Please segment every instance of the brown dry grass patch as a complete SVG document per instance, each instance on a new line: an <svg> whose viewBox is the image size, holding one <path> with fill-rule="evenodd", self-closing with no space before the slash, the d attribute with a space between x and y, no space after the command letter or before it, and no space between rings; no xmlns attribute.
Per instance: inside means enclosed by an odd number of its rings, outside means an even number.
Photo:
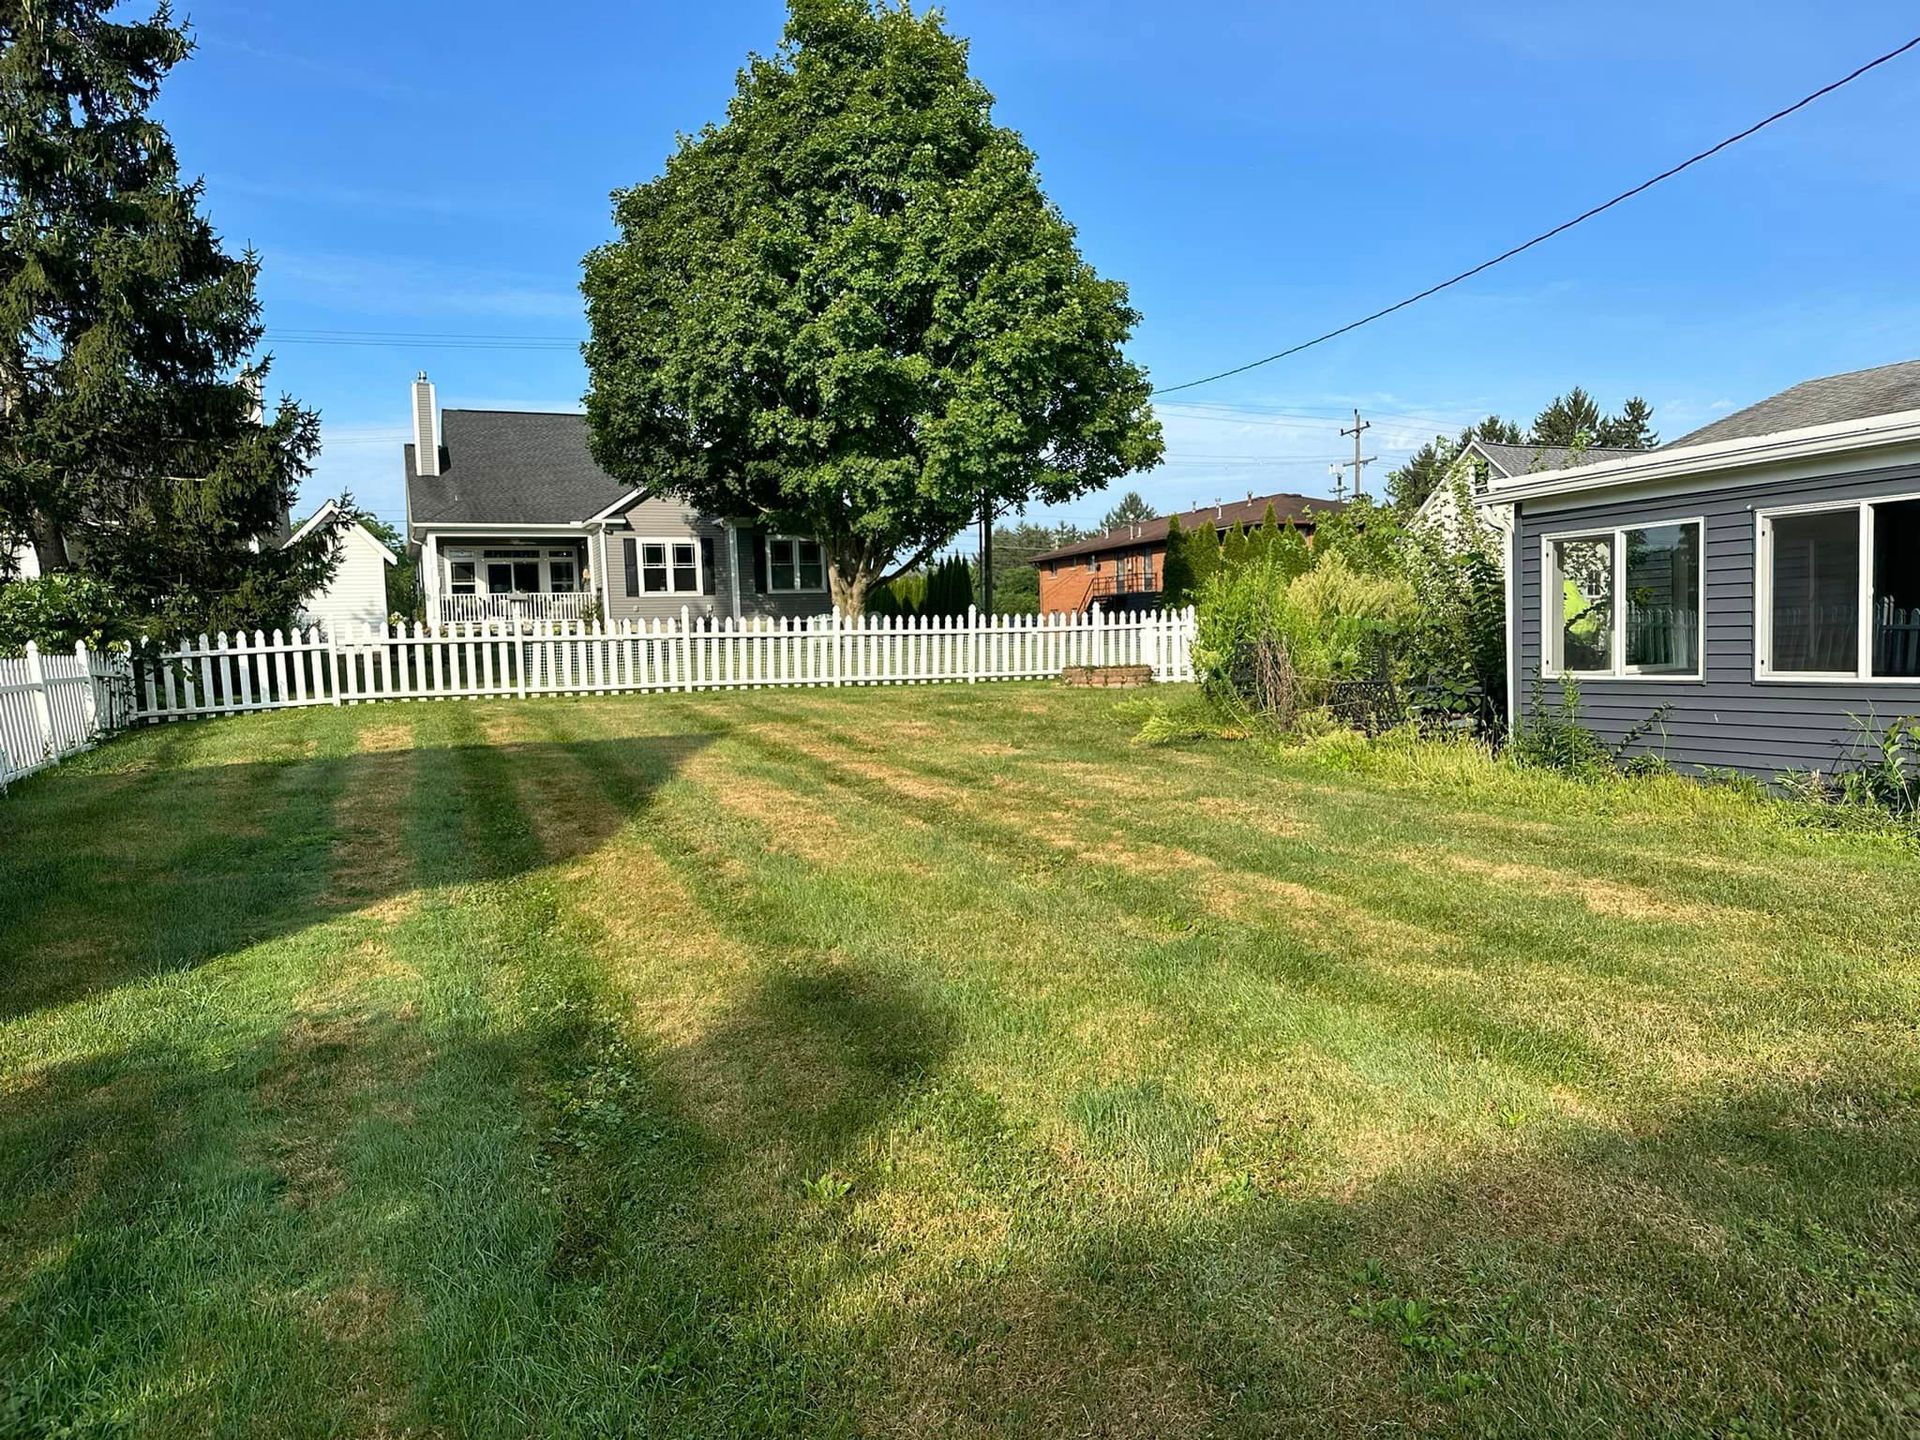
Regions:
<svg viewBox="0 0 1920 1440"><path fill-rule="evenodd" d="M830 865L846 859L847 845L840 819L830 808L808 795L766 779L743 774L727 760L707 750L684 767L683 776L701 787L721 808L765 830L772 849L820 865Z"/></svg>
<svg viewBox="0 0 1920 1440"><path fill-rule="evenodd" d="M1550 868L1521 862L1488 860L1452 851L1420 851L1417 863L1427 870L1456 870L1499 885L1577 899L1596 915L1612 919L1649 920L1695 924L1731 924L1747 918L1743 912L1708 904L1679 904L1641 887L1596 877L1574 875Z"/></svg>

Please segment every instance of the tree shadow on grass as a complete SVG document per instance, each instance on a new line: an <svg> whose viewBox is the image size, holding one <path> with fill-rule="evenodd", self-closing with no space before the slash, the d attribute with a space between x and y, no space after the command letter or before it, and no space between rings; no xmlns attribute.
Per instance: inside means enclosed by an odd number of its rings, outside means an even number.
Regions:
<svg viewBox="0 0 1920 1440"><path fill-rule="evenodd" d="M1704 1095L1629 1131L1574 1125L1502 1153L1492 1149L1382 1179L1349 1196L1224 1191L1178 1221L1111 1215L1036 1269L932 1286L900 1326L902 1342L887 1363L900 1406L918 1406L918 1434L1263 1434L1664 1435L1907 1434L1920 1419L1920 1356L1910 1341L1920 1317L1920 1093L1912 1074Z"/></svg>
<svg viewBox="0 0 1920 1440"><path fill-rule="evenodd" d="M714 736L696 734L550 743L430 746L398 751L148 771L136 780L107 772L58 774L10 799L0 847L0 1022L88 997L141 978L198 966L239 950L435 886L499 880L589 853L648 806L658 787ZM619 764L647 777L617 804L581 809L558 834L558 846L532 843L530 820L516 812L495 827L496 844L439 846L429 866L412 853L408 831L444 799L435 789L477 775L485 783L563 756L597 770ZM504 786L488 803L514 807L512 791Z"/></svg>

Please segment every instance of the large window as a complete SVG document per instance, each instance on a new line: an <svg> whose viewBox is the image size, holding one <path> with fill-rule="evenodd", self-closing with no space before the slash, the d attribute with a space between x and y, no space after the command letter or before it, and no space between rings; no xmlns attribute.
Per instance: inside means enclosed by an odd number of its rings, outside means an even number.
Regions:
<svg viewBox="0 0 1920 1440"><path fill-rule="evenodd" d="M1702 525L1697 519L1553 537L1546 540L1542 579L1546 613L1545 668L1549 674L1658 678L1698 678L1701 671Z"/></svg>
<svg viewBox="0 0 1920 1440"><path fill-rule="evenodd" d="M624 538L626 592L628 596L691 593L700 592L699 546L692 540L644 539Z"/></svg>
<svg viewBox="0 0 1920 1440"><path fill-rule="evenodd" d="M817 591L825 588L823 552L819 541L787 537L773 537L768 540L768 567L769 589L776 592Z"/></svg>
<svg viewBox="0 0 1920 1440"><path fill-rule="evenodd" d="M1758 612L1762 625L1756 668L1759 675L1791 679L1920 679L1920 497L1856 503L1822 509L1763 512L1759 518Z"/></svg>
<svg viewBox="0 0 1920 1440"><path fill-rule="evenodd" d="M471 595L476 593L476 563L472 561L453 561L450 565L450 592L457 595Z"/></svg>

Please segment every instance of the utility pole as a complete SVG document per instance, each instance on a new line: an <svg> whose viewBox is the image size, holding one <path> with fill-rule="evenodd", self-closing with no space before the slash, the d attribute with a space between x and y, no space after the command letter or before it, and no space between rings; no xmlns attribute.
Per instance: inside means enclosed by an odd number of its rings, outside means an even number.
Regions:
<svg viewBox="0 0 1920 1440"><path fill-rule="evenodd" d="M1333 463L1328 466L1328 473L1332 478L1335 501L1343 501L1345 496L1346 480L1346 471L1344 465L1337 463Z"/></svg>
<svg viewBox="0 0 1920 1440"><path fill-rule="evenodd" d="M993 555L992 548L994 511L990 498L983 497L980 524L980 577L981 595L979 607L982 614L992 614L993 578Z"/></svg>
<svg viewBox="0 0 1920 1440"><path fill-rule="evenodd" d="M1351 436L1354 442L1353 477L1353 494L1356 501L1364 498L1363 471L1366 464L1370 463L1378 457L1362 457L1362 437L1365 431L1371 428L1370 422L1364 422L1357 407L1353 412L1354 424L1352 429L1341 428L1341 436Z"/></svg>

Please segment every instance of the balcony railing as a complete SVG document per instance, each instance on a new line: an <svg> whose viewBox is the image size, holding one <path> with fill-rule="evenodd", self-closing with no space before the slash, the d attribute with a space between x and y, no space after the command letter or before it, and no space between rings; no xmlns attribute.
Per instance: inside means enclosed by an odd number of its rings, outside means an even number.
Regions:
<svg viewBox="0 0 1920 1440"><path fill-rule="evenodd" d="M443 622L471 622L493 620L551 620L588 618L595 609L595 597L589 592L508 592L498 593L442 596L439 619Z"/></svg>
<svg viewBox="0 0 1920 1440"><path fill-rule="evenodd" d="M1117 597L1158 595L1160 588L1151 576L1144 574L1098 574L1090 580L1088 595L1094 599Z"/></svg>

